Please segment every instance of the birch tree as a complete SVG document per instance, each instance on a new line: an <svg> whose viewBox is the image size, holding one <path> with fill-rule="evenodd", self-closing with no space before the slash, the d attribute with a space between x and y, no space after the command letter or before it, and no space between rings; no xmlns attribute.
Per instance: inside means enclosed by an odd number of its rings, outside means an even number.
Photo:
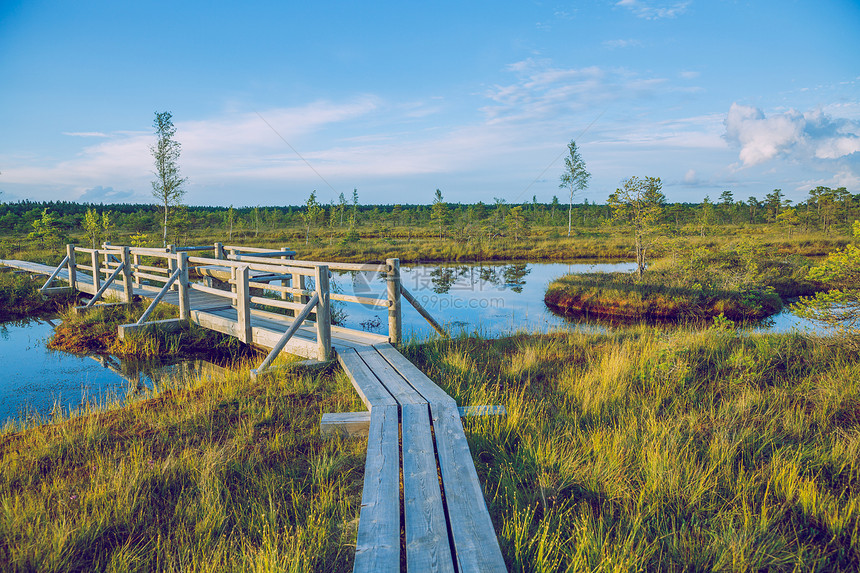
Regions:
<svg viewBox="0 0 860 573"><path fill-rule="evenodd" d="M581 191L587 188L589 179L591 175L586 169L585 163L581 156L574 140L571 140L568 146L569 153L565 160L565 169L560 178L559 188L568 189L569 195L568 239L571 235L572 221L572 207L574 195L576 191Z"/></svg>
<svg viewBox="0 0 860 573"><path fill-rule="evenodd" d="M155 118L153 124L157 138L156 144L150 147L155 163L155 172L156 180L152 181L153 195L158 199L163 211L163 247L167 247L167 240L169 217L171 209L179 205L185 192L183 185L187 179L180 176L178 162L181 146L175 139L176 130L172 122L172 116L170 112L155 112Z"/></svg>

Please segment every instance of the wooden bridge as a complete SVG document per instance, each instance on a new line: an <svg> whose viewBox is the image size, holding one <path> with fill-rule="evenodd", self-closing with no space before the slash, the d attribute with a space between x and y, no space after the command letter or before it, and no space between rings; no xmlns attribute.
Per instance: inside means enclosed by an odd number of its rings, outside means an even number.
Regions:
<svg viewBox="0 0 860 573"><path fill-rule="evenodd" d="M321 431L368 435L366 465L353 571L360 572L428 571L472 572L507 571L460 420L468 413L394 348L402 339L402 298L411 303L437 330L444 332L401 283L398 259L388 259L385 264L353 264L295 260L293 251L226 246L216 242L213 246L159 249L137 248L105 244L98 250L67 245L65 258L57 268L24 261L0 260L0 264L49 277L41 289L45 295L71 289L92 295L85 308L100 304L107 293L124 305L139 297L153 301L135 324L120 326L120 336L145 325L156 305L161 302L179 307L179 319L157 322L158 327L173 328L187 320L269 350L267 357L251 374L256 377L266 372L282 351L321 363L337 358L367 408L367 412L325 414L321 423ZM388 336L373 334L331 324L331 300L388 308ZM331 270L368 272L384 280L385 292L373 297L331 292L329 280ZM212 251L212 257L196 256L199 251ZM53 286L58 279L68 286Z"/></svg>

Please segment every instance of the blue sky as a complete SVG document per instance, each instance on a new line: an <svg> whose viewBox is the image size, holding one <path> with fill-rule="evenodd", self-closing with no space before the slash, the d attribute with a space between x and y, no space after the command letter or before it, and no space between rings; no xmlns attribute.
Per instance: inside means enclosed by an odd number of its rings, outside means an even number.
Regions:
<svg viewBox="0 0 860 573"><path fill-rule="evenodd" d="M433 3L367 2L53 2L0 0L0 199L151 202L153 113L171 110L182 149L180 168L187 179L185 203L196 205L278 205L303 203L313 189L323 203L358 189L361 203L429 203L438 187L450 202L550 200L556 194L567 142L575 138L592 177L584 197L600 203L630 175L661 177L668 200L697 202L730 189L739 200L781 188L790 199L802 200L815 185L842 186L860 194L860 3L853 1L753 1L437 2Z"/></svg>

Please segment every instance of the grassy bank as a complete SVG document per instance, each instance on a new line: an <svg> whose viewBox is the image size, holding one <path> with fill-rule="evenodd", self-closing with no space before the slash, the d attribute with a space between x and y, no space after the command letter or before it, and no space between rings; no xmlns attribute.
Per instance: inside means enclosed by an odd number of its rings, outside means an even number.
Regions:
<svg viewBox="0 0 860 573"><path fill-rule="evenodd" d="M610 335L565 334L515 337L498 341L460 340L411 348L409 356L463 405L505 404L509 416L466 421L473 453L506 558L512 571L615 571L764 570L855 571L860 565L860 361L857 354L834 344L795 335L736 336L730 331L667 331L639 328Z"/></svg>
<svg viewBox="0 0 860 573"><path fill-rule="evenodd" d="M200 379L177 380L145 399L93 408L78 417L57 417L25 430L6 428L0 438L0 569L7 571L350 571L363 476L364 444L359 440L322 440L317 428L322 412L361 409L346 377L331 370L318 374L277 375L255 383L247 377L247 366L216 380Z"/></svg>
<svg viewBox="0 0 860 573"><path fill-rule="evenodd" d="M549 308L561 314L625 320L639 320L643 319L680 321L709 319L722 315L733 321L759 320L780 311L783 306L782 298L813 294L823 286L806 278L812 262L797 255L775 256L758 246L752 248L748 243L716 250L700 249L690 250L656 261L640 278L631 273L595 273L566 275L549 284L544 300Z"/></svg>
<svg viewBox="0 0 860 573"><path fill-rule="evenodd" d="M75 295L55 295L48 298L43 297L39 291L44 281L43 277L34 276L9 272L0 272L0 321L12 320L41 313L54 313L64 308L75 299Z"/></svg>
<svg viewBox="0 0 860 573"><path fill-rule="evenodd" d="M116 333L118 325L136 322L150 302L146 300L132 305L98 306L87 312L77 316L69 306L61 314L62 322L55 328L54 335L48 345L52 349L75 353L108 353L119 356L138 359L150 359L168 356L191 358L196 357L220 363L226 363L257 356L257 352L237 339L199 326L193 323L186 323L178 330L170 332L148 328L130 333L121 341ZM148 320L154 321L178 317L178 307L159 304Z"/></svg>
<svg viewBox="0 0 860 573"><path fill-rule="evenodd" d="M568 333L489 340L461 339L406 347L403 352L463 405L505 404L509 416L466 419L467 436L506 560L512 571L857 570L860 559L860 356L837 342L790 335L737 336L734 331L634 328L603 335ZM364 440L322 441L317 430L323 412L361 410L360 402L344 375L333 367L318 374L282 371L258 381L249 380L246 364L218 379L181 378L142 398L94 407L78 417L57 417L27 428L5 427L0 440L0 569L12 570L350 571L364 462Z"/></svg>

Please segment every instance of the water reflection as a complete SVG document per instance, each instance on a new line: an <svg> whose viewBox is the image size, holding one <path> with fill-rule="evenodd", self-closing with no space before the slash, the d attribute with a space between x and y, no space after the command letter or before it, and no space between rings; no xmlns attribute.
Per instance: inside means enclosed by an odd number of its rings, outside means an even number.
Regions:
<svg viewBox="0 0 860 573"><path fill-rule="evenodd" d="M548 310L542 300L550 282L567 273L630 272L635 270L635 263L582 262L578 263L518 263L403 264L401 268L403 286L441 323L454 335L476 333L486 337L497 337L519 331L544 332L560 328L602 332L613 327L604 321L559 316ZM333 277L344 293L373 298L385 298L386 278L385 273L343 272ZM386 334L388 327L384 309L372 305L344 304L343 326ZM420 339L434 334L432 328L409 304L403 302L404 333ZM806 323L786 310L772 318L768 324L751 327L756 331L783 332L795 327L801 327Z"/></svg>
<svg viewBox="0 0 860 573"><path fill-rule="evenodd" d="M12 418L47 416L58 407L67 412L89 402L102 403L114 397L121 399L155 387L168 377L185 376L215 376L224 371L213 364L201 361L178 363L127 361L108 355L78 355L48 349L46 345L53 333L54 326L51 321L43 319L29 319L21 321L0 323L0 364L4 365L0 378L0 423Z"/></svg>
<svg viewBox="0 0 860 573"><path fill-rule="evenodd" d="M487 286L495 287L501 290L508 288L517 293L521 293L525 284L525 278L531 271L528 263L516 263L506 265L490 266L474 265L452 266L447 265L407 267L406 272L412 278L412 287L416 290L424 290L428 288L437 294L448 294L452 288L460 290L486 290Z"/></svg>

